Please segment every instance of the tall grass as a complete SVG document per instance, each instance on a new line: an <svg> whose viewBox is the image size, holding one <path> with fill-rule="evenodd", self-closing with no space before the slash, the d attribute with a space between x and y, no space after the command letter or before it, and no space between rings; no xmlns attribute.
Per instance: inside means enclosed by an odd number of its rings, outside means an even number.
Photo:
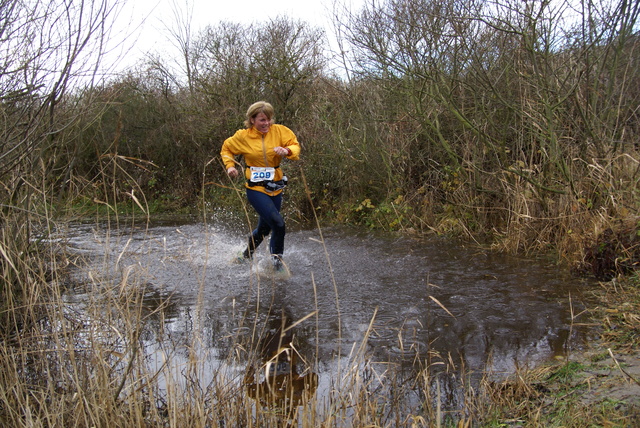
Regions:
<svg viewBox="0 0 640 428"><path fill-rule="evenodd" d="M282 308L276 301L277 287L268 279L252 276L245 309L232 313L230 327L238 327L239 334L228 334L212 347L206 334L204 279L200 279L195 311L187 317L191 325L179 338L166 325L175 314L173 297L152 285L153 271L146 264L125 262L130 234L101 223L95 225L94 238L105 244L104 254L89 259L65 247L65 224L51 222L47 238L34 242L28 255L14 245L20 240L2 238L3 284L13 281L14 293L4 299L0 376L0 420L2 425L19 427L160 426L221 427L225 426L378 427L492 426L510 422L534 426L548 426L555 419L576 427L594 417L614 419L621 416L617 410L591 407L575 402L570 405L550 393L560 390L560 398L581 387L575 375L581 368L573 363L518 371L508 378L488 373L471 373L450 358L428 349L409 349L399 335L397 347L405 350L406 361L373 361L367 347L377 315L372 312L369 326L358 343L335 342L342 347L331 362L318 360L319 349L301 347L291 335L298 328L317 329L317 309L297 319L282 320ZM278 384L266 374L274 359L264 359L264 344L270 333L278 343L277 359L286 359L284 348L298 355L299 371L306 391L294 396L291 378ZM340 308L340 288L336 284L336 308ZM322 375L323 384L314 383L312 374ZM282 328L273 336L274 320ZM277 385L289 395L273 393ZM264 381L262 389L254 386Z"/></svg>
<svg viewBox="0 0 640 428"><path fill-rule="evenodd" d="M66 247L66 224L50 222L50 230L29 245L29 255L5 234L2 243L3 284L13 283L13 293L6 287L2 315L5 321L0 350L4 363L0 368L0 420L4 426L24 427L53 426L76 427L105 426L287 426L434 426L469 412L455 407L453 414L447 416L447 395L456 395L454 377L443 383L442 370L433 371L444 363L432 355L414 355L418 368L408 368L393 362L375 364L367 354L368 331L361 341L337 353L336 372L329 375L330 383L317 391L312 382L305 384L308 390L300 401L282 400L268 388L251 388L251 384L261 379L268 383L267 360L261 358L263 341L269 332L268 321L282 310L273 302L274 284L258 277L251 280L257 303L271 314L266 320L258 318L256 307L235 315L234 322L249 333L227 337L212 362L212 349L204 335L204 284L201 280L192 327L178 341L164 327L173 304L171 295L164 294L151 285L153 273L144 264L124 262L130 239L107 223L96 224L93 237L104 244L104 256L87 258ZM300 355L301 374L318 374L323 365L312 355ZM300 319L290 321L277 339L285 346L284 338L303 323L314 325L315 311ZM119 238L120 253L112 253L112 247ZM336 284L336 305L339 309L339 289ZM297 353L295 341L291 349Z"/></svg>

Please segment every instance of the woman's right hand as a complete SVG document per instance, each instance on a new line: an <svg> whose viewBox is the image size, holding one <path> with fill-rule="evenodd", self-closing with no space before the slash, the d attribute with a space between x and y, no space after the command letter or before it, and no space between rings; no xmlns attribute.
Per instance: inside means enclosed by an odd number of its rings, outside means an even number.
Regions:
<svg viewBox="0 0 640 428"><path fill-rule="evenodd" d="M231 167L227 169L227 173L229 177L234 178L235 178L238 176L238 172L236 168L235 167Z"/></svg>

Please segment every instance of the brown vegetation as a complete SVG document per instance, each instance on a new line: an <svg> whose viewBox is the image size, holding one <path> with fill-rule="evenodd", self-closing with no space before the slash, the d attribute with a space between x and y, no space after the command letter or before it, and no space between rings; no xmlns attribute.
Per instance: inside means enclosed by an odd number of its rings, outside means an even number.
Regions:
<svg viewBox="0 0 640 428"><path fill-rule="evenodd" d="M183 74L174 73L159 57L112 79L98 81L89 53L102 52L108 26L119 6L117 1L35 2L0 1L0 117L0 312L2 365L0 395L0 420L10 426L54 426L211 425L221 418L246 422L253 413L222 372L216 374L215 391L191 391L167 407L157 406L151 375L144 372L138 345L138 322L146 316L137 294L120 283L110 287L95 308L95 320L117 327L99 340L65 312L60 297L65 281L61 247L50 240L55 221L65 214L94 214L118 224L122 212L147 215L153 211L230 207L237 202L217 158L222 139L240 127L248 104L265 98L275 105L279 122L296 130L304 150L300 166L289 165L288 216L304 223L318 215L325 221L339 221L413 233L444 233L480 241L500 251L555 254L557 260L607 280L636 270L639 259L640 85L638 18L640 3L620 1L578 2L461 0L392 0L335 16L342 55L326 59L322 31L285 18L249 25L221 23L188 40L174 33L181 50ZM334 396L335 416L349 406L363 424L392 423L375 417L384 398L367 396L358 374L353 374L353 396ZM535 421L539 390L519 383L500 387L499 397L511 397L515 423L524 415ZM419 426L441 421L433 411L401 420ZM105 344L119 344L115 354ZM203 410L205 399L216 404ZM637 312L623 321L637 321ZM482 419L469 408L470 418Z"/></svg>
<svg viewBox="0 0 640 428"><path fill-rule="evenodd" d="M256 99L268 99L276 106L277 120L295 130L304 146L303 163L290 166L289 215L302 222L309 221L314 207L324 218L388 229L453 234L490 243L499 251L530 253L555 251L559 260L599 269L585 250L603 245L604 231L611 228L613 236L637 232L638 184L640 169L638 157L638 37L634 31L638 11L625 4L603 3L602 8L586 9L580 19L566 22L559 19L570 12L569 4L505 2L450 2L394 1L337 19L343 45L351 47L339 59L347 68L333 75L323 51L323 32L284 18L248 26L226 23L213 26L182 45L186 75L172 74L159 58L97 87L64 92L55 104L60 117L74 117L49 149L44 185L70 202L97 201L113 211L117 205L135 206L147 200L151 210L193 209L203 203L221 209L235 200L217 157L222 140L241 126L246 106ZM17 196L18 180L8 180L7 193ZM82 105L83 115L67 114Z"/></svg>

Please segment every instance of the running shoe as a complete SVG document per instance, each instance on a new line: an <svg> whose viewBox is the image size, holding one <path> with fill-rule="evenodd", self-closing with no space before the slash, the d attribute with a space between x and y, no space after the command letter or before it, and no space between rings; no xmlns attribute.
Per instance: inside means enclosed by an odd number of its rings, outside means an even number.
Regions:
<svg viewBox="0 0 640 428"><path fill-rule="evenodd" d="M285 268L282 259L280 255L274 255L276 254L272 255L272 259L273 267L275 272L281 272L285 270Z"/></svg>

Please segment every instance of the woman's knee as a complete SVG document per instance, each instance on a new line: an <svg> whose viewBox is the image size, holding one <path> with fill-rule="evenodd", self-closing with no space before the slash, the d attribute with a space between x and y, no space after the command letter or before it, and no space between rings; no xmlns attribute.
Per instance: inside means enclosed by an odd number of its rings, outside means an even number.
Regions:
<svg viewBox="0 0 640 428"><path fill-rule="evenodd" d="M285 222L283 216L279 213L275 213L272 217L272 229L284 230L285 228Z"/></svg>

